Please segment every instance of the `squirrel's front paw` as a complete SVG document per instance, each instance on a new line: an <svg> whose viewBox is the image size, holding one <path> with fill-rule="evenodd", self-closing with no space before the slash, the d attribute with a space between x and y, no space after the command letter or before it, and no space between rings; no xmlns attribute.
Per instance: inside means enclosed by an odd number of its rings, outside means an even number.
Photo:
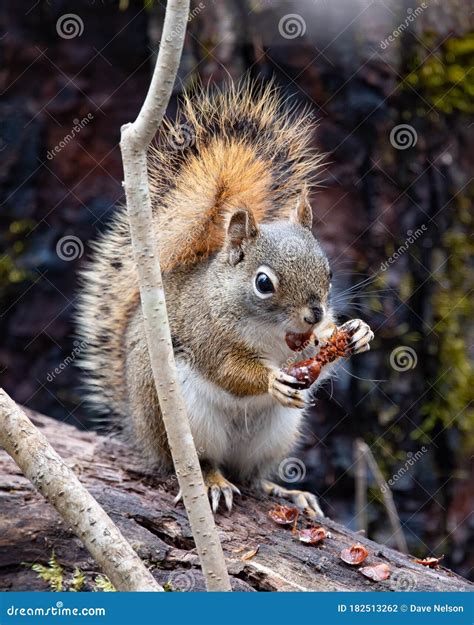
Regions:
<svg viewBox="0 0 474 625"><path fill-rule="evenodd" d="M351 340L347 348L347 356L349 356L367 351L370 349L370 341L374 338L374 334L367 323L359 319L353 319L343 324L339 329L346 332L350 335Z"/></svg>
<svg viewBox="0 0 474 625"><path fill-rule="evenodd" d="M304 395L302 391L304 387L297 379L292 376L287 374L280 369L275 369L271 371L269 379L269 394L284 406L288 407L299 408L301 409L305 407L306 403Z"/></svg>

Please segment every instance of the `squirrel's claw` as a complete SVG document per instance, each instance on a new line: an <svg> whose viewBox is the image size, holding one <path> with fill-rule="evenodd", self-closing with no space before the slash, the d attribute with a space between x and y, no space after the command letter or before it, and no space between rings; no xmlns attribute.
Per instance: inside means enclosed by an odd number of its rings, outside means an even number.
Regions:
<svg viewBox="0 0 474 625"><path fill-rule="evenodd" d="M217 512L221 496L221 491L220 487L216 485L211 485L210 490L211 505L213 513L216 514Z"/></svg>
<svg viewBox="0 0 474 625"><path fill-rule="evenodd" d="M220 503L221 497L223 495L227 510L230 512L232 510L233 498L234 493L240 495L240 491L236 486L226 479L218 469L211 469L208 471L204 472L204 480L207 491L210 497L211 505L214 514L216 514Z"/></svg>
<svg viewBox="0 0 474 625"><path fill-rule="evenodd" d="M275 377L276 381L280 382L294 389L304 389L305 385L299 381L293 376L288 374L280 368L275 371Z"/></svg>
<svg viewBox="0 0 474 625"><path fill-rule="evenodd" d="M358 318L347 322L341 326L341 330L347 331L352 336L351 341L348 346L348 356L364 352L370 350L370 341L374 338L374 334L368 324Z"/></svg>
<svg viewBox="0 0 474 625"><path fill-rule="evenodd" d="M291 388L280 382L275 381L271 390L270 389L270 394L284 406L302 409L305 407L305 400L301 391Z"/></svg>
<svg viewBox="0 0 474 625"><path fill-rule="evenodd" d="M310 517L323 517L325 516L319 504L318 499L314 494L307 491L294 491L293 501L298 507L303 508Z"/></svg>
<svg viewBox="0 0 474 625"><path fill-rule="evenodd" d="M220 503L221 495L223 495L226 507L229 512L231 512L233 503L233 493L241 494L239 489L229 482L228 481L228 485L220 486L213 484L210 488L211 506L214 514L216 514Z"/></svg>
<svg viewBox="0 0 474 625"><path fill-rule="evenodd" d="M227 510L232 511L233 497L234 492L239 495L241 494L240 490L233 484L226 480L218 470L213 470L212 473L205 474L204 479L207 492L210 497L212 510L214 514L216 514L220 503L221 495L223 495ZM182 491L181 488L172 503L175 505L182 500Z"/></svg>
<svg viewBox="0 0 474 625"><path fill-rule="evenodd" d="M319 505L318 499L314 494L307 491L296 490L288 489L284 487L267 480L262 480L261 485L263 491L270 495L290 500L293 503L299 508L303 510L311 517L324 517L324 514Z"/></svg>
<svg viewBox="0 0 474 625"><path fill-rule="evenodd" d="M269 392L278 402L287 407L290 407L302 409L306 406L306 401L304 393L300 390L301 385L296 378L287 374L281 370L275 370L270 373Z"/></svg>
<svg viewBox="0 0 474 625"><path fill-rule="evenodd" d="M177 505L182 499L182 491L180 488L178 493L173 500L173 505Z"/></svg>

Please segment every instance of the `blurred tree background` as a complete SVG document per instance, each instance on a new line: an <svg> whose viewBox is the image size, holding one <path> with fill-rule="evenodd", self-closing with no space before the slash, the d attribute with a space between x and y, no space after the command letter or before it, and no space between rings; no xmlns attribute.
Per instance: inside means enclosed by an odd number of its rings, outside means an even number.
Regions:
<svg viewBox="0 0 474 625"><path fill-rule="evenodd" d="M318 122L313 144L329 156L320 177L321 187L313 197L316 235L321 239L336 269L334 303L342 319L356 316L368 321L376 333L372 351L345 364L333 384L322 390L309 420L301 455L306 466L305 486L320 494L327 514L354 527L354 440L360 436L369 444L387 479L392 478L395 500L411 552L421 556L445 554L445 563L467 577L472 574L474 554L466 549L473 532L473 481L469 474L473 445L472 391L474 382L471 360L473 339L472 199L474 52L471 6L459 0L415 2L408 0L205 0L193 2L179 78L168 113L173 117L180 92L200 81L219 85L247 74L264 81L274 77L287 94L308 107ZM74 338L73 317L77 292L77 272L89 254L89 244L104 227L123 196L119 141L120 125L134 118L144 98L160 36L164 3L150 0L5 0L0 10L1 87L0 134L2 210L0 216L0 383L20 403L83 428L90 425L90 415L81 400L78 369L72 365L82 347ZM393 544L379 492L369 479L369 537Z"/></svg>

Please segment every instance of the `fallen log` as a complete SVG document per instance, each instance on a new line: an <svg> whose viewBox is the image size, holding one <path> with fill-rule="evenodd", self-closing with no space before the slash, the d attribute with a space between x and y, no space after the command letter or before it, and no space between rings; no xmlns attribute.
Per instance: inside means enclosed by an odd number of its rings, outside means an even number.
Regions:
<svg viewBox="0 0 474 625"><path fill-rule="evenodd" d="M451 591L472 591L474 585L443 567L436 570L415 563L413 558L371 541L329 519L321 523L331 536L316 545L303 544L292 531L276 524L267 515L275 504L274 500L245 491L242 496L236 498L232 515L224 512L217 515L217 523L234 591L382 591L401 590L446 592ZM139 454L116 439L105 438L94 432L85 432L28 410L28 415L117 525L160 584L171 590L200 591L205 589L198 558L184 507L172 504L178 488L175 476L163 478L142 466ZM86 550L54 510L33 487L6 453L0 449L0 590L49 590L50 585L33 565L40 564L47 568L53 553L59 568L64 591L73 585L74 572L83 578L81 590L96 590L100 571ZM365 579L357 566L346 565L340 558L340 551L358 542L362 543L371 554L363 564L386 563L391 569L391 577L381 583ZM300 527L311 522L301 516Z"/></svg>

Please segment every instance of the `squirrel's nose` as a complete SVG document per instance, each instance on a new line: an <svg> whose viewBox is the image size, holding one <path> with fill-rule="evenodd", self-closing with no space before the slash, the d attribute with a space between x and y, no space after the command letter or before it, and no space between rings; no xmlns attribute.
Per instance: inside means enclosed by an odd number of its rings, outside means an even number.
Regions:
<svg viewBox="0 0 474 625"><path fill-rule="evenodd" d="M322 306L318 305L314 305L316 306L311 306L307 309L311 312L309 314L305 315L304 320L307 323L311 325L315 325L321 321L324 313Z"/></svg>

